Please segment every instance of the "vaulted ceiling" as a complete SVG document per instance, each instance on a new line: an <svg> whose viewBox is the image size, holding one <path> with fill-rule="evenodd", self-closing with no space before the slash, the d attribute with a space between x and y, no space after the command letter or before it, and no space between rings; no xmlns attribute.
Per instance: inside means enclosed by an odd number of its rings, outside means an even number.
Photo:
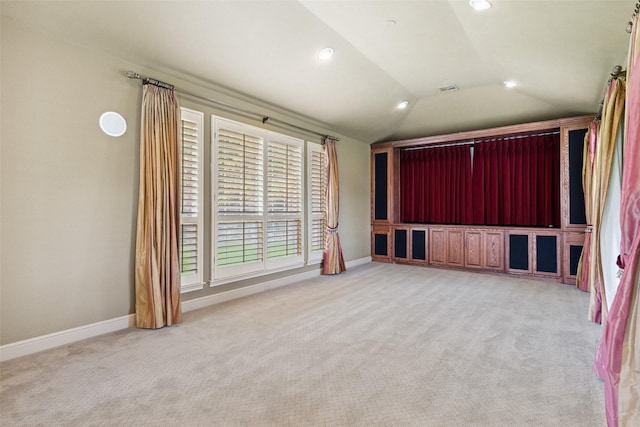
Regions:
<svg viewBox="0 0 640 427"><path fill-rule="evenodd" d="M177 1L148 2L132 1L1 1L2 15L53 37L94 48L147 67L224 87L326 124L327 129L368 142L416 137L597 112L612 66L625 63L629 40L625 28L633 11L634 1L491 0L493 8L480 12L473 10L466 0L382 1ZM323 63L316 56L323 47L333 47L333 58ZM519 86L509 89L502 84L506 80L516 80ZM440 88L456 84L457 90L441 93ZM409 101L407 109L397 109L399 101Z"/></svg>

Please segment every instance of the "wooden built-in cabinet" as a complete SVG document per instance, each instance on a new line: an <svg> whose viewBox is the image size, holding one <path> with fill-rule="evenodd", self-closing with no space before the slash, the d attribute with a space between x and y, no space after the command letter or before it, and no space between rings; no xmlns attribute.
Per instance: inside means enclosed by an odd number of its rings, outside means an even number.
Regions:
<svg viewBox="0 0 640 427"><path fill-rule="evenodd" d="M393 255L390 259L380 260L386 262L391 262L459 268L465 268L501 272L505 272L505 261L504 242L505 230L493 227L478 227L427 225L416 225L409 226L394 226L389 234L393 237L391 243Z"/></svg>
<svg viewBox="0 0 640 427"><path fill-rule="evenodd" d="M588 127L594 116L590 115L578 117L421 138L372 144L371 149L371 197L372 261L390 262L492 271L522 276L532 276L546 278L575 285L579 259L583 248L586 223L582 182L583 147ZM498 226L476 226L401 223L400 218L399 154L401 149L432 144L438 144L507 135L530 133L555 128L560 134L560 195L561 223L559 228L533 228Z"/></svg>

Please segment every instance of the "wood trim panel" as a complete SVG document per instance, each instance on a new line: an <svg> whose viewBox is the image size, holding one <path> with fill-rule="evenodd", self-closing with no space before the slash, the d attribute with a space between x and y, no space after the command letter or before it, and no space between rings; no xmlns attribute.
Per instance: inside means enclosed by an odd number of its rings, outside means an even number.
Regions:
<svg viewBox="0 0 640 427"><path fill-rule="evenodd" d="M535 122L522 124L512 125L476 130L430 136L404 140L390 141L372 144L372 147L379 148L404 148L439 143L462 141L468 139L477 139L498 136L505 136L514 134L532 132L557 128L565 126L580 126L581 123L589 123L595 116L593 114L581 116Z"/></svg>
<svg viewBox="0 0 640 427"><path fill-rule="evenodd" d="M585 224L571 224L570 219L570 173L569 166L570 162L569 155L569 132L576 130L587 129L595 117L590 115L575 118L571 121L567 121L561 126L560 141L560 187L561 209L561 225L562 229L573 229L577 230L584 229Z"/></svg>
<svg viewBox="0 0 640 427"><path fill-rule="evenodd" d="M393 202L393 190L394 180L390 179L393 175L395 169L392 161L393 159L393 149L389 148L385 149L371 148L371 173L370 178L371 182L370 201L370 211L372 224L392 224L394 220L391 207ZM376 171L375 167L376 163L375 158L376 154L386 153L387 155L387 207L386 205L387 213L387 220L375 219L375 213L376 175Z"/></svg>
<svg viewBox="0 0 640 427"><path fill-rule="evenodd" d="M400 155L399 150L392 150L391 153L390 163L392 164L392 170L390 174L393 180L393 184L391 189L391 193L388 195L389 199L390 219L395 223L401 223L400 208Z"/></svg>

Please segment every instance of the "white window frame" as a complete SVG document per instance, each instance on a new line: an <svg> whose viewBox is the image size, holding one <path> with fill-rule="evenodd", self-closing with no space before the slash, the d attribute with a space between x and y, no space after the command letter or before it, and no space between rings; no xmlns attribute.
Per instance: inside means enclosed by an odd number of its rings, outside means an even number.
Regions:
<svg viewBox="0 0 640 427"><path fill-rule="evenodd" d="M180 139L181 149L181 161L182 163L182 139L183 121L194 122L198 130L196 135L198 155L197 165L197 180L198 184L197 203L197 215L182 213L183 200L181 192L180 209L180 235L182 240L182 225L195 225L197 230L196 241L196 248L197 252L196 261L196 271L191 273L181 273L181 292L184 293L202 289L204 285L203 270L203 259L204 245L203 241L204 231L204 155L204 113L197 111L181 107ZM181 163L180 188L183 189L183 172ZM181 255L179 258L182 261Z"/></svg>
<svg viewBox="0 0 640 427"><path fill-rule="evenodd" d="M322 144L309 141L307 143L307 185L306 189L307 205L307 229L305 246L307 254L307 264L310 265L322 263L324 251L324 242L320 249L313 249L313 221L322 220L324 225L323 236L322 240L326 242L326 193L327 189L326 166L326 152ZM318 178L313 176L313 156L318 153L321 155L325 162L324 173L324 187L322 191L323 202L320 203L324 206L314 206L313 193L314 180Z"/></svg>
<svg viewBox="0 0 640 427"><path fill-rule="evenodd" d="M230 282L238 279L257 276L273 272L297 268L304 266L305 248L304 238L306 227L304 219L305 210L303 200L305 170L304 161L304 141L299 139L238 122L211 114L211 198L212 202L211 211L211 270L212 286ZM220 128L241 134L263 139L263 155L262 208L260 213L238 215L220 214L218 210L218 190L219 186L218 167L218 146L217 141ZM301 212L297 215L268 212L267 187L267 175L268 147L269 141L294 145L300 147L301 153ZM262 222L262 259L254 262L228 266L219 266L217 261L218 225L227 222ZM268 259L268 223L273 220L284 219L288 220L299 218L301 228L300 233L301 238L299 255L288 256L275 259Z"/></svg>

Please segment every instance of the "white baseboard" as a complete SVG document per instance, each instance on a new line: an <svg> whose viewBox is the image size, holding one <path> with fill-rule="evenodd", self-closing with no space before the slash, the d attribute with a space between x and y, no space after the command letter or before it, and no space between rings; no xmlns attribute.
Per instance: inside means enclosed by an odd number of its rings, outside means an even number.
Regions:
<svg viewBox="0 0 640 427"><path fill-rule="evenodd" d="M320 269L319 265L317 269L260 283L255 285L248 286L228 291L210 295L182 302L182 308L183 312L187 312L220 303L247 296L307 279L320 276ZM363 264L371 262L371 257L366 257L354 260L345 263L347 268L351 268Z"/></svg>
<svg viewBox="0 0 640 427"><path fill-rule="evenodd" d="M128 328L135 326L135 314L120 317L82 326L53 333L25 340L0 346L0 361L4 361L75 342L85 339Z"/></svg>
<svg viewBox="0 0 640 427"><path fill-rule="evenodd" d="M371 256L367 256L369 257L365 257L346 262L345 264L347 268L352 268L359 265L370 263L372 262L372 260Z"/></svg>
<svg viewBox="0 0 640 427"><path fill-rule="evenodd" d="M0 362L31 354L97 336L135 326L135 314L128 315L95 323L61 331L25 340L0 346ZM206 307L290 284L299 281L320 276L320 267L318 269L276 279L254 285L182 302L182 311L186 312ZM346 262L347 269L371 262L371 256Z"/></svg>

